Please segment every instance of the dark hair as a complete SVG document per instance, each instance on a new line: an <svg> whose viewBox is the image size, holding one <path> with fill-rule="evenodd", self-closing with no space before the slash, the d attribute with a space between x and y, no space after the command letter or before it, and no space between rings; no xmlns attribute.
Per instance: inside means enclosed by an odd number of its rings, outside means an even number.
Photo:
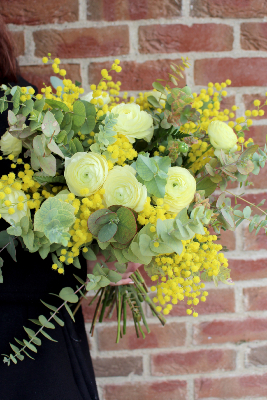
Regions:
<svg viewBox="0 0 267 400"><path fill-rule="evenodd" d="M4 83L13 82L17 82L18 66L16 61L14 43L1 15L0 16L0 85Z"/></svg>

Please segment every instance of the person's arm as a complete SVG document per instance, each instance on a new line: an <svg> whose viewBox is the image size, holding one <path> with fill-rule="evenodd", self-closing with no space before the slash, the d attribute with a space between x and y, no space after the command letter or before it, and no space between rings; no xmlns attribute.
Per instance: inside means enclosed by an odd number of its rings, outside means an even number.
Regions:
<svg viewBox="0 0 267 400"><path fill-rule="evenodd" d="M133 284L134 282L130 279L131 274L135 272L141 265L141 264L130 262L129 261L128 266L126 272L122 274L122 278L119 282L115 283L110 283L111 286L118 286L122 285ZM95 261L87 261L87 271L88 273L92 273L94 267L97 262L101 261L105 261L104 255L103 257L102 255L97 257L99 258ZM114 267L115 262L106 262L109 268L115 270L115 265Z"/></svg>

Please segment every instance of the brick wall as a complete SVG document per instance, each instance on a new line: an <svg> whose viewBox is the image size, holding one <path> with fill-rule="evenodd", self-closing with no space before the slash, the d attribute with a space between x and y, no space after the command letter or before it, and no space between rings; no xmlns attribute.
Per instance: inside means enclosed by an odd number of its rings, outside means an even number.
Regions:
<svg viewBox="0 0 267 400"><path fill-rule="evenodd" d="M43 2L36 0L0 0L0 10L14 35L22 72L26 78L40 86L49 79L50 71L48 67L41 67L41 59L48 51L61 58L73 79L82 80L84 88L89 90L89 84L97 82L100 68L117 57L121 59L123 88L132 92L150 89L154 79L165 73L170 60L175 60L186 53L190 58L191 66L186 75L186 83L197 90L210 81L220 82L229 77L234 85L228 90L230 105L235 103L240 107L239 114L252 105L254 97L261 98L264 102L267 83L267 0L161 0L87 0L47 0ZM228 254L233 278L236 283L234 287L220 286L218 290L211 289L206 303L202 303L198 308L200 316L196 319L185 316L185 304L175 307L164 329L152 317L148 315L152 333L144 340L135 338L133 327L129 327L127 335L117 347L114 343L115 321L109 321L98 327L90 345L102 400L146 400L251 399L264 400L267 396L267 263L266 236L262 233L255 237L244 226L238 228L236 233L229 232L223 235L223 242L231 250ZM265 172L253 179L255 185L246 192L246 199L258 202L265 196L266 182ZM265 141L267 119L256 120L250 135L262 145ZM84 306L84 312L88 329L92 313L91 308Z"/></svg>

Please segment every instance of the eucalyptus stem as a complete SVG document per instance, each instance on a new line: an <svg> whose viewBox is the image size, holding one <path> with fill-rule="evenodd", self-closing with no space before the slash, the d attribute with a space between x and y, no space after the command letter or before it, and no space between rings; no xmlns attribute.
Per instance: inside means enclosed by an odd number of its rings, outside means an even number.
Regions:
<svg viewBox="0 0 267 400"><path fill-rule="evenodd" d="M139 321L137 322L138 324L138 326L143 338L144 339L145 339L145 335L143 331Z"/></svg>
<svg viewBox="0 0 267 400"><path fill-rule="evenodd" d="M137 294L135 290L133 289L135 288L130 288L131 291L135 299L135 301L140 313L144 324L148 333L150 333L151 332L148 326L143 310L142 306L140 302Z"/></svg>
<svg viewBox="0 0 267 400"><path fill-rule="evenodd" d="M140 292L144 295L144 300L148 303L150 307L156 315L160 321L163 326L166 324L166 319L157 311L155 306L154 304L149 297L148 294L143 287L143 286L140 285L134 273L131 276Z"/></svg>
<svg viewBox="0 0 267 400"><path fill-rule="evenodd" d="M123 301L122 299L123 305L123 332L124 336L126 334L127 324L127 307L126 294L123 295Z"/></svg>
<svg viewBox="0 0 267 400"><path fill-rule="evenodd" d="M117 313L117 334L116 343L119 343L119 341L121 334L121 329L120 325L121 321L121 305L122 307L121 298L121 294L119 289L118 291L118 303L117 308L118 312Z"/></svg>
<svg viewBox="0 0 267 400"><path fill-rule="evenodd" d="M93 318L93 319L90 331L92 337L93 337L95 326L97 318L97 317L100 307L103 297L104 293L105 293L105 289L101 288L102 292L99 298L95 311Z"/></svg>
<svg viewBox="0 0 267 400"><path fill-rule="evenodd" d="M50 322L54 317L60 310L68 301L64 301L50 317L47 321ZM45 327L43 324L41 327L29 341L30 344L36 336L37 338L37 336ZM17 357L17 355L24 351L27 347L26 344L24 347L20 349L18 353L17 354L16 352L14 357ZM79 292L79 290L84 289L82 288L86 285L83 284L80 288L76 290L75 294Z"/></svg>
<svg viewBox="0 0 267 400"><path fill-rule="evenodd" d="M224 191L226 192L235 197L236 197L245 202L256 208L264 214L267 215L267 213L259 207L256 205L252 203L237 195L227 190Z"/></svg>

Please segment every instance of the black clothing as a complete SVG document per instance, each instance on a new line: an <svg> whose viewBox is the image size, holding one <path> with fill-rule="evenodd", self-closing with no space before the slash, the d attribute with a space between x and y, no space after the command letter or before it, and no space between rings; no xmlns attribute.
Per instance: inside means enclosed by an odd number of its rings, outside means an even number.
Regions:
<svg viewBox="0 0 267 400"><path fill-rule="evenodd" d="M52 342L41 335L37 335L42 341L42 345L37 347L38 353L29 352L36 360L32 360L27 357L16 365L12 363L9 367L0 360L0 399L7 400L98 400L98 396L92 364L89 351L82 313L80 308L75 317L76 321L74 324L64 307L58 315L65 322L65 326L61 327L54 321L55 329L46 329L47 333L59 343ZM49 310L40 302L40 298L49 304L56 305L59 299L47 293L58 293L65 286L77 287L78 282L73 276L73 272L84 280L86 276L86 261L81 259L82 269L78 270L72 265L66 268L64 277L51 269L52 263L50 255L43 261L38 253L30 253L23 250L20 245L16 248L18 261L14 262L5 249L1 254L5 264L2 269L4 283L0 285L0 354L8 354L12 352L8 342L18 346L13 337L20 340L28 338L23 326L33 329L37 331L39 327L28 320L35 319L42 314L49 318ZM7 126L7 111L0 115L0 136L5 133ZM10 170L10 161L0 161L0 175L7 174ZM1 218L0 223L0 231L6 229L9 225ZM27 82L20 78L19 86L30 86Z"/></svg>

